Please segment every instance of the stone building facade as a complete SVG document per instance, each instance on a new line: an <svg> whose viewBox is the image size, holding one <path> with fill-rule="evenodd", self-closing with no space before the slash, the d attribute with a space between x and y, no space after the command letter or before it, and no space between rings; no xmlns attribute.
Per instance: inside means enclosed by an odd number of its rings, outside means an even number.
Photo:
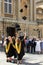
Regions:
<svg viewBox="0 0 43 65"><path fill-rule="evenodd" d="M43 12L41 13L39 12L43 11L43 8L38 6L42 5L43 1L43 0L42 1L40 0L35 0L37 1L33 0L0 0L0 37L1 39L1 35L4 34L5 37L6 35L6 27L9 26L14 26L15 23L18 23L20 25L21 29L22 32L26 32L28 36L33 36L31 37L35 36L38 37L43 38Z"/></svg>

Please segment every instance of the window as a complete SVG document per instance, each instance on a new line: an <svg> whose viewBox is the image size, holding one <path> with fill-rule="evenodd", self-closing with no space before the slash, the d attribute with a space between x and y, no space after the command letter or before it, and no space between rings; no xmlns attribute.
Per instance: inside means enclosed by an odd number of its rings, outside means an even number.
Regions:
<svg viewBox="0 0 43 65"><path fill-rule="evenodd" d="M12 4L11 0L4 0L4 12L6 13L10 13L11 15L12 11Z"/></svg>
<svg viewBox="0 0 43 65"><path fill-rule="evenodd" d="M9 13L11 13L11 4L9 4Z"/></svg>
<svg viewBox="0 0 43 65"><path fill-rule="evenodd" d="M11 0L8 1L11 2Z"/></svg>
<svg viewBox="0 0 43 65"><path fill-rule="evenodd" d="M4 0L7 2L11 2L11 0Z"/></svg>
<svg viewBox="0 0 43 65"><path fill-rule="evenodd" d="M5 3L5 12L7 12L7 3Z"/></svg>
<svg viewBox="0 0 43 65"><path fill-rule="evenodd" d="M5 0L6 2L8 1L6 0Z"/></svg>

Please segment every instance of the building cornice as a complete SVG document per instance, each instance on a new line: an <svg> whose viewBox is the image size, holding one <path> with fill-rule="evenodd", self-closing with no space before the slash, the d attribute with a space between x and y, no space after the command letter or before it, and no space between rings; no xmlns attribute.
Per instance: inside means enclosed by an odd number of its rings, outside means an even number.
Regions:
<svg viewBox="0 0 43 65"><path fill-rule="evenodd" d="M25 20L27 21L21 20L16 20L12 18L5 17L4 19L4 17L0 17L0 22L4 22L2 21L7 22L18 23L23 24L21 23L26 24L33 25L31 24L36 25L38 24L34 21L35 22L31 21Z"/></svg>
<svg viewBox="0 0 43 65"><path fill-rule="evenodd" d="M41 3L43 2L43 0L39 1L37 1L36 4Z"/></svg>

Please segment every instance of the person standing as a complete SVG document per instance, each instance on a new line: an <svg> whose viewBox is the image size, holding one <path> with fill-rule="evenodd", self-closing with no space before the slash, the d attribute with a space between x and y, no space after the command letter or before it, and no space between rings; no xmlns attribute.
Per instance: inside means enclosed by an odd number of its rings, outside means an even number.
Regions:
<svg viewBox="0 0 43 65"><path fill-rule="evenodd" d="M4 42L4 34L2 34L2 46Z"/></svg>
<svg viewBox="0 0 43 65"><path fill-rule="evenodd" d="M34 42L36 42L36 46L35 51L39 53L40 55L41 51L41 45L40 47L41 40L38 39Z"/></svg>

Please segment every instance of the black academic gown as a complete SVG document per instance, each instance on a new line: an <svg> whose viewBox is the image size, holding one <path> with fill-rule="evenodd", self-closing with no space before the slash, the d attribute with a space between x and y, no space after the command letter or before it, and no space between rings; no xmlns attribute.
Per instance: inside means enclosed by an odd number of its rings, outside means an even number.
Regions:
<svg viewBox="0 0 43 65"><path fill-rule="evenodd" d="M6 38L7 44L6 42L7 47L10 43L10 47L8 52L6 52L6 56L9 57L15 56L14 57L16 58L17 53L16 55L16 49L12 46L14 45L15 47L15 40L13 38L12 42L13 40L13 44L8 42L10 41L7 39Z"/></svg>
<svg viewBox="0 0 43 65"><path fill-rule="evenodd" d="M8 52L6 52L6 56L9 57L11 57L13 55L12 51L13 47L12 49L12 42L11 44L10 42L7 38L6 41L6 45L7 45L6 49L8 49L7 47L9 46L10 43L10 45Z"/></svg>
<svg viewBox="0 0 43 65"><path fill-rule="evenodd" d="M24 51L24 47L25 45L24 40L21 40L21 50L19 55L17 52L17 59L20 60L22 59L25 53Z"/></svg>

